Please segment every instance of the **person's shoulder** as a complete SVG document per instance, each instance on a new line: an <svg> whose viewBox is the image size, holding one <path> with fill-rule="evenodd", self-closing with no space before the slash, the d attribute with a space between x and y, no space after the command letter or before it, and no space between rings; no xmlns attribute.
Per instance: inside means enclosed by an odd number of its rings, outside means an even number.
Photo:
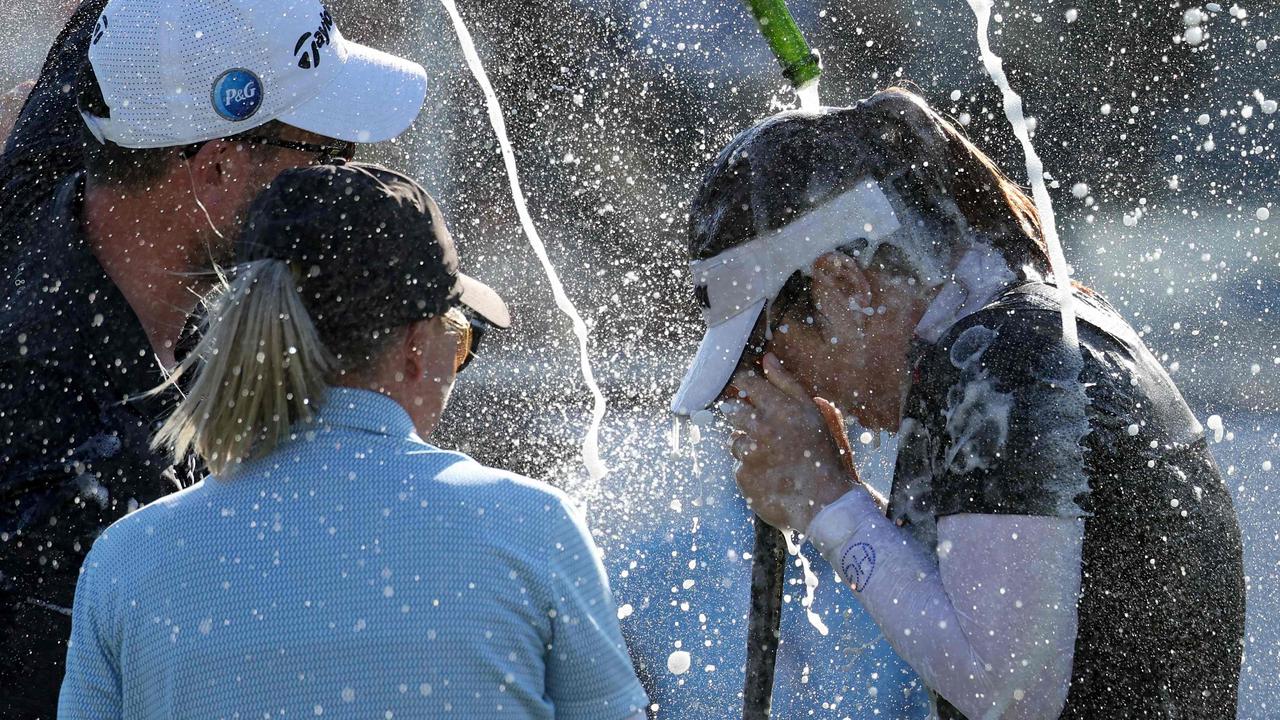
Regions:
<svg viewBox="0 0 1280 720"><path fill-rule="evenodd" d="M1141 338L1120 313L1101 294L1078 286L1073 294L1074 321L1079 341L1075 348L1066 342L1063 330L1062 302L1057 288L1043 283L1028 283L1010 289L978 312L962 320L949 330L939 347L954 362L961 357L972 357L975 350L983 349L983 363L993 374L1014 378L1027 375L1052 382L1076 377L1081 367L1112 366L1107 356L1122 357L1134 361L1143 354Z"/></svg>
<svg viewBox="0 0 1280 720"><path fill-rule="evenodd" d="M152 536L166 525L185 522L192 513L200 513L207 509L210 503L208 492L210 482L216 482L207 478L146 504L116 521L104 531L103 537L114 534L123 537L139 533Z"/></svg>
<svg viewBox="0 0 1280 720"><path fill-rule="evenodd" d="M206 479L147 504L111 523L94 542L91 557L98 566L107 568L116 573L137 570L146 572L141 559L153 553L158 543L163 547L166 537L175 529L189 526L192 515L206 512L209 504L207 484L212 481Z"/></svg>
<svg viewBox="0 0 1280 720"><path fill-rule="evenodd" d="M599 554L584 508L565 491L548 483L468 460L456 463L438 477L439 481L462 491L455 499L458 508L468 517L470 529L484 538L484 545L503 548L503 556L524 558L545 581L553 582L569 571L577 579L597 578L604 572L599 563Z"/></svg>
<svg viewBox="0 0 1280 720"><path fill-rule="evenodd" d="M976 312L963 318L950 328L932 350L930 360L936 367L939 363L966 376L981 373L1012 384L1037 381L1062 382L1079 377L1080 354L1065 338L1060 300L1056 288L1042 283L1028 283L1010 289ZM1076 292L1077 326L1090 326L1101 306L1085 305L1083 294Z"/></svg>
<svg viewBox="0 0 1280 720"><path fill-rule="evenodd" d="M961 319L945 333L942 344L949 345L972 328L1005 329L1004 335L1014 340L1031 339L1041 334L1044 329L1061 330L1061 299L1055 287L1043 283L1029 282L1010 287L975 312Z"/></svg>
<svg viewBox="0 0 1280 720"><path fill-rule="evenodd" d="M581 517L581 512L571 497L564 491L548 483L505 470L484 465L460 453L450 453L458 459L436 474L436 482L450 493L456 502L467 507L491 527L504 527L519 535L532 534L529 540L541 539L562 534L577 526Z"/></svg>
<svg viewBox="0 0 1280 720"><path fill-rule="evenodd" d="M506 501L523 508L540 507L551 509L572 505L572 501L566 493L548 483L530 478L510 471L484 465L464 454L441 450L455 460L439 472L436 479L441 483L478 498Z"/></svg>

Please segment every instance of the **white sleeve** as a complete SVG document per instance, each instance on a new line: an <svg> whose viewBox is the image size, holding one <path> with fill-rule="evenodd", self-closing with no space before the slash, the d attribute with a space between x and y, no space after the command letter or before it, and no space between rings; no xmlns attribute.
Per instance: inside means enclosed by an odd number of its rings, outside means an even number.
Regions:
<svg viewBox="0 0 1280 720"><path fill-rule="evenodd" d="M850 585L899 655L916 670L926 684L969 718L1057 718L1063 709L1069 689L1076 632L1084 522L1078 518L1019 515L955 514L939 519L937 560L907 531L884 517L868 494L858 488L815 516L807 536Z"/></svg>

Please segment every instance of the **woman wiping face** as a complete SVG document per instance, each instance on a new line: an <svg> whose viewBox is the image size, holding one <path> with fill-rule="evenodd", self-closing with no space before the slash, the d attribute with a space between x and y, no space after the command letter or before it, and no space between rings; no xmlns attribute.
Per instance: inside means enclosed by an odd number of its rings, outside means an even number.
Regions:
<svg viewBox="0 0 1280 720"><path fill-rule="evenodd" d="M1243 632L1244 590L1240 535L1231 503L1200 429L1169 377L1117 311L1091 291L1075 289L1079 347L1065 342L1060 303L1031 202L949 123L910 92L889 89L850 107L774 116L738 136L718 157L694 199L690 228L691 269L709 330L672 408L688 414L722 398L724 415L737 430L730 451L739 461L736 479L755 512L777 528L803 531L852 587L895 649L933 690L941 718L1019 718L1164 716L1228 717L1234 714ZM898 436L898 457L887 503L847 474L843 431L833 438L824 417L837 409Z"/></svg>

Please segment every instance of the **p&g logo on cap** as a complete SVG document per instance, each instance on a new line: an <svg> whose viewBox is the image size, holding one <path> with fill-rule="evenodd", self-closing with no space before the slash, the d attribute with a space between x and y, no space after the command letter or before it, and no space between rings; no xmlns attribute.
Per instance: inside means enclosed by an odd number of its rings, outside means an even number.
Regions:
<svg viewBox="0 0 1280 720"><path fill-rule="evenodd" d="M235 122L247 120L257 112L262 102L263 89L259 77L251 71L241 68L237 68L225 72L215 80L212 92L212 105L216 112L224 119Z"/></svg>

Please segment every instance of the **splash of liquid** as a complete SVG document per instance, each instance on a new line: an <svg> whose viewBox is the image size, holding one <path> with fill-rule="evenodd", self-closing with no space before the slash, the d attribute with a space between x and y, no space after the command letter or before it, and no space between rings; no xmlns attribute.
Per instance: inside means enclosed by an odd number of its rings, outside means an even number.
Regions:
<svg viewBox="0 0 1280 720"><path fill-rule="evenodd" d="M471 35L459 13L455 0L441 0L450 17L469 68L484 93L489 120L498 139L512 195L523 230L549 281L557 307L570 318L579 347L581 373L594 401L591 422L582 443L582 458L592 481L599 481L609 471L599 455L599 435L606 409L606 401L595 379L588 353L588 332L585 322L565 292L562 282L548 255L546 248L532 220L519 179L516 161L506 128L505 118L497 96L480 60Z"/></svg>
<svg viewBox="0 0 1280 720"><path fill-rule="evenodd" d="M795 90L800 103L800 110L812 113L818 111L820 107L819 80L815 79Z"/></svg>
<svg viewBox="0 0 1280 720"><path fill-rule="evenodd" d="M988 32L993 0L967 0L977 19L977 37L984 67L994 83L1002 93L1005 114L1024 151L1027 172L1032 188L1033 199L1041 221L1043 235L1049 252L1052 271L1059 290L1064 340L1069 347L1078 348L1075 303L1064 254L1057 232L1054 212L1044 179L1043 164L1031 141L1021 98L1011 87L1004 71L1002 59L994 54L990 47Z"/></svg>
<svg viewBox="0 0 1280 720"><path fill-rule="evenodd" d="M1054 212L1044 179L1043 165L1031 141L1027 122L1024 116L1021 97L1012 89L1003 68L1003 60L991 51L988 33L993 0L967 0L977 19L977 37L985 69L1002 94L1005 114L1022 146L1026 160L1026 167L1035 205L1041 221L1043 235L1049 252L1051 267L1059 292L1064 341L1073 352L1078 363L1083 362L1078 343L1075 302L1064 253L1057 232ZM1050 648L1047 644L1037 649L1028 662L1024 662L1023 677L1029 677L1030 668L1044 666L1043 654ZM1011 692L1008 696L994 698L993 716L998 715L1016 699ZM1018 682L1010 686L1026 687Z"/></svg>
<svg viewBox="0 0 1280 720"><path fill-rule="evenodd" d="M813 571L807 558L803 553L800 543L796 541L791 532L784 532L783 536L786 543L788 553L798 559L802 567L806 592L801 604L805 611L808 622L823 636L829 635L829 630L819 614L813 610L816 591L819 583L819 578Z"/></svg>

